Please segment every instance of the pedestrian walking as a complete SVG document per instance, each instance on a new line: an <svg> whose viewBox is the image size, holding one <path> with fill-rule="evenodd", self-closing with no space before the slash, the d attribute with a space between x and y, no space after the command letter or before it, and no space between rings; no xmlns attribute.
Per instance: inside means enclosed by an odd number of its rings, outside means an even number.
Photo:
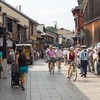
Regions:
<svg viewBox="0 0 100 100"><path fill-rule="evenodd" d="M98 70L97 69L97 73L100 77L100 48L98 48L98 59L97 68Z"/></svg>
<svg viewBox="0 0 100 100"><path fill-rule="evenodd" d="M91 68L93 72L93 52L92 48L89 48L88 50L89 56L88 67L88 71L91 72ZM91 65L91 66L90 67L90 65Z"/></svg>
<svg viewBox="0 0 100 100"><path fill-rule="evenodd" d="M65 66L66 66L67 62L67 54L68 52L66 48L65 47L63 53Z"/></svg>
<svg viewBox="0 0 100 100"><path fill-rule="evenodd" d="M87 50L86 51L86 46L84 45L80 47L82 48L82 50L80 56L81 67L83 71L83 72L81 76L82 78L83 76L86 77L87 71L87 67L89 58L89 54Z"/></svg>
<svg viewBox="0 0 100 100"><path fill-rule="evenodd" d="M1 82L1 72L3 71L4 72L3 62L2 57L2 53L0 51L0 84Z"/></svg>
<svg viewBox="0 0 100 100"><path fill-rule="evenodd" d="M93 57L93 60L95 72L96 75L100 76L100 48L98 48ZM97 51L98 51L98 52L97 53Z"/></svg>
<svg viewBox="0 0 100 100"><path fill-rule="evenodd" d="M93 55L93 62L91 63L93 63L92 67L93 65L92 72L93 74L97 75L97 66L98 58L98 54L97 47L95 47Z"/></svg>
<svg viewBox="0 0 100 100"><path fill-rule="evenodd" d="M41 53L41 57L43 60L44 56L44 50L42 48Z"/></svg>
<svg viewBox="0 0 100 100"><path fill-rule="evenodd" d="M25 90L26 77L28 72L28 68L27 64L26 57L23 53L23 49L19 49L19 54L16 55L16 64L19 65L19 73L21 76L21 84L22 90Z"/></svg>

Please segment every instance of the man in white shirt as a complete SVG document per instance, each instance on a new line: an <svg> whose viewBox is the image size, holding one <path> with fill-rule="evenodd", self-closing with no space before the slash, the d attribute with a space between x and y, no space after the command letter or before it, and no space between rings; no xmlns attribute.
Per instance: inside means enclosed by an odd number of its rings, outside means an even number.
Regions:
<svg viewBox="0 0 100 100"><path fill-rule="evenodd" d="M63 54L61 50L60 51L58 46L56 51L55 49L55 52L57 56L57 57L60 61L60 70L61 68L61 58Z"/></svg>
<svg viewBox="0 0 100 100"><path fill-rule="evenodd" d="M66 67L67 61L67 54L68 52L66 48L65 48L63 52L64 59L65 65Z"/></svg>

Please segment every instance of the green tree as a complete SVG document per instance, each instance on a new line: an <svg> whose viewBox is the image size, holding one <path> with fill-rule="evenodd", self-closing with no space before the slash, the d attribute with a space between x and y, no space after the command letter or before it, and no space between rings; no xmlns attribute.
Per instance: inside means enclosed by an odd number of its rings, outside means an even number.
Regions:
<svg viewBox="0 0 100 100"><path fill-rule="evenodd" d="M63 37L61 41L63 45L64 44L66 43L66 42L64 38Z"/></svg>
<svg viewBox="0 0 100 100"><path fill-rule="evenodd" d="M52 26L48 26L45 28L51 31L55 31L55 27Z"/></svg>

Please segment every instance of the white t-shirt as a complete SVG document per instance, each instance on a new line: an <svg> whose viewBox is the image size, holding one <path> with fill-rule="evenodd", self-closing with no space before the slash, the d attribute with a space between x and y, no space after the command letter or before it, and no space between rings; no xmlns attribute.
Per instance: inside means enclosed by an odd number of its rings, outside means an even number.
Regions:
<svg viewBox="0 0 100 100"><path fill-rule="evenodd" d="M41 55L39 54L41 53L37 52L38 57Z"/></svg>
<svg viewBox="0 0 100 100"><path fill-rule="evenodd" d="M64 50L63 53L65 55L67 55L68 51L66 50Z"/></svg>
<svg viewBox="0 0 100 100"><path fill-rule="evenodd" d="M61 57L62 51L60 50L58 51L57 49L55 52L57 56L57 57Z"/></svg>

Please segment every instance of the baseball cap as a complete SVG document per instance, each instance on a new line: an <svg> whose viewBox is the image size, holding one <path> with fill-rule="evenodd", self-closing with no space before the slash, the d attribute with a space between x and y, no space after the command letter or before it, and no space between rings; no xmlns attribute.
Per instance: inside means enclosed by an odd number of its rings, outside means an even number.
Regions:
<svg viewBox="0 0 100 100"><path fill-rule="evenodd" d="M59 49L59 47L56 48Z"/></svg>

